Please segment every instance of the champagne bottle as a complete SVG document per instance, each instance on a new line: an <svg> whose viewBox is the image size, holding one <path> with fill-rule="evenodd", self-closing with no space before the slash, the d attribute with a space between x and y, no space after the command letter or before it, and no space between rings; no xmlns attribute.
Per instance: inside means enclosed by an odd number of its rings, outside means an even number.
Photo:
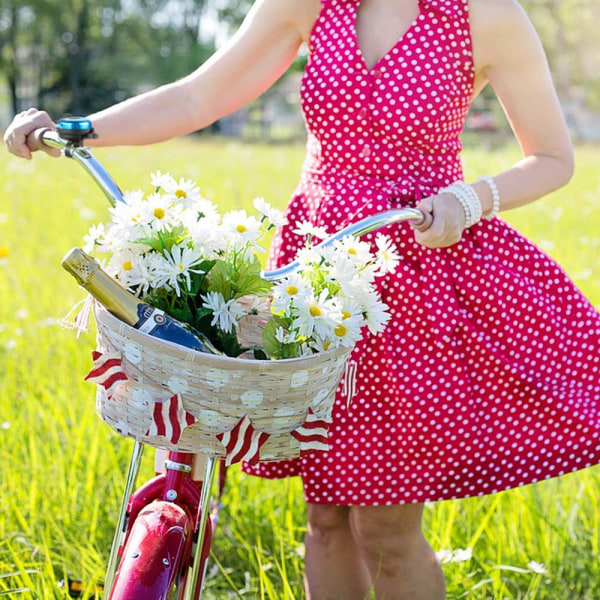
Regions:
<svg viewBox="0 0 600 600"><path fill-rule="evenodd" d="M224 353L216 349L207 337L189 326L174 319L162 311L142 301L123 287L103 270L95 259L79 248L74 248L63 258L62 265L77 281L84 288L110 312L119 319L133 327L152 336L194 349L201 352L220 355Z"/></svg>

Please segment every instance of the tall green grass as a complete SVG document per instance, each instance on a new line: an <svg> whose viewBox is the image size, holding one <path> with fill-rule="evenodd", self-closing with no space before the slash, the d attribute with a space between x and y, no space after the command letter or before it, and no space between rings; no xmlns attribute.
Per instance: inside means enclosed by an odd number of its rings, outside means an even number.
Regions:
<svg viewBox="0 0 600 600"><path fill-rule="evenodd" d="M56 324L84 294L59 266L63 254L81 241L90 224L106 218L108 204L77 165L39 155L30 164L0 154L0 244L9 254L0 264L0 597L53 599L68 598L63 582L70 577L90 584L86 598L96 598L91 585L102 580L132 443L113 434L95 415L93 387L81 381L91 365L92 332L79 338ZM600 471L597 467L561 478L485 498L438 503L426 508L425 528L435 550L472 549L471 559L445 563L449 598L585 600L600 599L600 507ZM302 562L305 509L299 480L265 481L245 476L234 468L230 474L205 597L211 599L237 598L302 599ZM216 200L223 208L246 207L257 194L282 207L294 188L304 153L298 146L263 146L185 139L149 148L98 150L96 154L125 190L145 186L150 172L158 169L199 181L205 195ZM578 171L571 185L542 201L505 215L507 219L556 257L596 306L600 304L600 202L600 149L578 149ZM466 151L467 174L495 173L518 157L514 150L487 151L475 148ZM148 451L141 476L149 476L153 469ZM531 560L545 567L537 574Z"/></svg>

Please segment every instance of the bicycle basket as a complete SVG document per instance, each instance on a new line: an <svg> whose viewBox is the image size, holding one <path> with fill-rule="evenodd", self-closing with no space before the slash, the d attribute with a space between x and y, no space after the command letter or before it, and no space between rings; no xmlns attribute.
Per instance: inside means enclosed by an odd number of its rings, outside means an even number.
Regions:
<svg viewBox="0 0 600 600"><path fill-rule="evenodd" d="M108 356L118 356L126 379L108 393L106 387L98 385L97 408L102 419L123 435L156 447L230 458L230 447L226 452L227 443L243 422L250 425L260 446L253 460L278 460L299 456L301 449L316 448L303 445L303 436L297 434L307 422L325 424L329 422L335 394L351 349L343 348L294 359L264 361L218 356L196 352L175 344L152 337L123 323L100 306L94 305L98 334L98 351ZM244 328L246 335L257 335L260 330L260 315L252 316ZM177 412L181 417L174 426L182 428L180 434L167 424L161 429L157 420L166 419ZM177 406L167 405L172 399L177 401Z"/></svg>

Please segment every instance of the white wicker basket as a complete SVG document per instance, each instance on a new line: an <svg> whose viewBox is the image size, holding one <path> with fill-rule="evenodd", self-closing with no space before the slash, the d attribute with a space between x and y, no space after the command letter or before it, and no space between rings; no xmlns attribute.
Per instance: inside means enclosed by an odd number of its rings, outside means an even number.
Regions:
<svg viewBox="0 0 600 600"><path fill-rule="evenodd" d="M147 335L123 323L97 304L95 310L97 323L99 352L120 352L128 380L117 387L109 400L103 387L98 386L97 409L102 418L121 434L156 447L205 454L215 457L225 456L224 446L215 435L231 431L246 414L256 430L270 434L260 451L260 460L277 460L299 456L300 444L290 433L304 423L310 407L318 419L329 420L336 391L351 349L343 348L296 359L264 361L224 357L201 353ZM195 416L196 422L184 430L178 442L174 444L164 437L147 434L155 405L176 393L180 394L185 410ZM260 331L260 316L251 317L244 330L252 336Z"/></svg>

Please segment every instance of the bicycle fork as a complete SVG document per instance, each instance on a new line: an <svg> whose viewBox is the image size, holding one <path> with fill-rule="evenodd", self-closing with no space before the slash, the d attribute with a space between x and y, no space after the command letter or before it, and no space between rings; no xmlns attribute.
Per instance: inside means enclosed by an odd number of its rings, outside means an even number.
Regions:
<svg viewBox="0 0 600 600"><path fill-rule="evenodd" d="M216 468L216 459L207 458L201 490L189 479L193 455L171 452L165 464L166 472L156 477L134 492L143 452L143 445L136 441L133 450L121 507L106 574L103 600L130 600L143 597L148 600L162 600L168 597L180 600L199 600L204 579L212 534L217 519L218 507L210 514L210 496Z"/></svg>

